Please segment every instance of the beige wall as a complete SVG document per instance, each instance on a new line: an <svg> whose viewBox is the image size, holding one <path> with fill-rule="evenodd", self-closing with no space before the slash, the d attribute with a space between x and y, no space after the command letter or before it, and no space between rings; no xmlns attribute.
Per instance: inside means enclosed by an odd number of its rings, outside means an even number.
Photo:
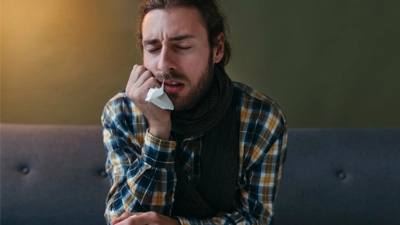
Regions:
<svg viewBox="0 0 400 225"><path fill-rule="evenodd" d="M2 122L52 124L99 124L103 106L111 96L123 89L131 68L133 64L142 61L136 49L135 34L135 2L128 0L123 1L95 0L16 0L2 0L2 31L1 98Z"/></svg>
<svg viewBox="0 0 400 225"><path fill-rule="evenodd" d="M227 70L232 79L248 84L277 100L287 115L290 127L359 127L400 126L400 92L398 87L400 82L400 30L397 22L400 18L398 1L287 1L283 2L258 0L245 1L235 0L223 0L230 24L234 57ZM133 64L141 62L141 56L135 45L136 13L138 1L125 0L1 0L1 123L65 124L99 124L103 107L107 100L124 88Z"/></svg>

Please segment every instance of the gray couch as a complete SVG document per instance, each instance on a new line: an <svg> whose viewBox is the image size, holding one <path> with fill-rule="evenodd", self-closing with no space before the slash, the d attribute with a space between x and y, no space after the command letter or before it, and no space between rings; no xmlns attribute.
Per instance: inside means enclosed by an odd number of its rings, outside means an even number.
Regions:
<svg viewBox="0 0 400 225"><path fill-rule="evenodd" d="M275 206L275 225L311 225L400 224L400 128L376 128L374 129L290 129L287 159ZM92 224L106 224L103 215L109 182L104 170L105 152L102 142L101 126L61 126L1 124L1 225L39 225L55 224L59 225Z"/></svg>

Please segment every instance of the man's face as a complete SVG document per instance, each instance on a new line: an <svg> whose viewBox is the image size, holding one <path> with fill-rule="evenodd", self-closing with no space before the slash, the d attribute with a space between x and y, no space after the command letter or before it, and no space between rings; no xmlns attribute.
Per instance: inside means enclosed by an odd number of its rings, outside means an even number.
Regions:
<svg viewBox="0 0 400 225"><path fill-rule="evenodd" d="M210 48L206 29L202 21L200 13L195 8L179 7L175 7L166 10L162 9L152 10L146 14L142 23L143 51L143 57L144 65L160 82L165 78L164 89L174 105L175 110L183 110L194 106L208 90L212 82L213 77L212 73L214 64L213 57L213 52Z"/></svg>

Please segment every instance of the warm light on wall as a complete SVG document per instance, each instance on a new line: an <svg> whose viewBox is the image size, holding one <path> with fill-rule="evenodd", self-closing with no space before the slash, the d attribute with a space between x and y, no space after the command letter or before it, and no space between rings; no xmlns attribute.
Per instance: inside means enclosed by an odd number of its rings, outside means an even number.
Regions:
<svg viewBox="0 0 400 225"><path fill-rule="evenodd" d="M132 26L134 16L128 6L133 3L101 0L54 0L2 0L2 100L2 122L41 123L59 123L88 124L99 123L100 114L105 103L117 91L115 87L111 90L106 87L111 83L120 83L118 91L124 89L125 75L135 60L139 58L135 49L133 40L135 31ZM85 111L87 116L81 116Z"/></svg>

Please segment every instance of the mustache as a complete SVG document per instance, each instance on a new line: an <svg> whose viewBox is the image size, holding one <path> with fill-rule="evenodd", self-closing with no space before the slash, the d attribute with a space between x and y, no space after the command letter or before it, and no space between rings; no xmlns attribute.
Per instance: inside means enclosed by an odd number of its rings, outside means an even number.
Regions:
<svg viewBox="0 0 400 225"><path fill-rule="evenodd" d="M182 74L172 71L169 73L161 72L157 72L154 76L159 82L163 82L163 80L173 79L180 80L187 80L187 77Z"/></svg>

